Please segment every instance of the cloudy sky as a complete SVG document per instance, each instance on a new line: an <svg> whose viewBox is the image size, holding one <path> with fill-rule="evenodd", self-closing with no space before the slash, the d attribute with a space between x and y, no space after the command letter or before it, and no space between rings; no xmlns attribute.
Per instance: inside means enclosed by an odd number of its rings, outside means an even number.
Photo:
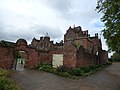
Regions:
<svg viewBox="0 0 120 90"><path fill-rule="evenodd" d="M100 34L102 29L103 29L104 24L100 21L101 15L101 14L96 12L95 9L97 1L98 0L0 0L0 40L4 40L16 42L17 39L22 38L26 39L28 42L29 44L34 36L35 37L38 39L42 35L44 36L47 32L53 41L59 41L64 38L63 37L67 29L71 26L73 27L73 25L77 26L81 26L83 30L89 30L89 34L90 32L91 36L95 36L93 35L98 32ZM103 49L107 50L107 46L106 46L104 38L101 36L102 41L103 45Z"/></svg>

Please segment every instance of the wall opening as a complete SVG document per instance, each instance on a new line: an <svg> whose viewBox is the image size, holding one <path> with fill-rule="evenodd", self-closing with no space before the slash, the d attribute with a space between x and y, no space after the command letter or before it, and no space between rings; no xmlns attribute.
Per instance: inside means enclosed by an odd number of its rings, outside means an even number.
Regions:
<svg viewBox="0 0 120 90"><path fill-rule="evenodd" d="M63 65L63 54L53 54L52 66L55 68L56 68Z"/></svg>

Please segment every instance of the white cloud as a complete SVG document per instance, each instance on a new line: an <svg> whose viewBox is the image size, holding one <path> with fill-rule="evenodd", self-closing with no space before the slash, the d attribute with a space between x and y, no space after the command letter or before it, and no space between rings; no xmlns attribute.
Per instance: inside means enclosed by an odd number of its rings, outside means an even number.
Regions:
<svg viewBox="0 0 120 90"><path fill-rule="evenodd" d="M62 12L68 12L73 6L72 5L72 1L68 0L54 0L48 1L50 0L44 0L43 3L45 6L54 10Z"/></svg>

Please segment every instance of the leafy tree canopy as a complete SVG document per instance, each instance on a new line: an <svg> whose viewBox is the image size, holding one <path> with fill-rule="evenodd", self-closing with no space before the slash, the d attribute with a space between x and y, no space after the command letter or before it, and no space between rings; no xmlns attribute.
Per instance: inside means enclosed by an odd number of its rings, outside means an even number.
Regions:
<svg viewBox="0 0 120 90"><path fill-rule="evenodd" d="M97 11L103 13L103 15L101 19L104 23L105 25L103 32L103 35L106 40L107 44L109 48L109 51L114 51L120 53L120 0L98 0L97 3L97 8L96 6Z"/></svg>

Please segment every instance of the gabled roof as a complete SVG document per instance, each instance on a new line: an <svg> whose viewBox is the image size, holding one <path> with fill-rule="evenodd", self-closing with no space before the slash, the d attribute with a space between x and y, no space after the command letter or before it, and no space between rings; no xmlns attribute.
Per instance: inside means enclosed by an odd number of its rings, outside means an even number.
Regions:
<svg viewBox="0 0 120 90"><path fill-rule="evenodd" d="M82 30L80 26L76 27L75 28L74 26L73 31L76 33L82 32Z"/></svg>

